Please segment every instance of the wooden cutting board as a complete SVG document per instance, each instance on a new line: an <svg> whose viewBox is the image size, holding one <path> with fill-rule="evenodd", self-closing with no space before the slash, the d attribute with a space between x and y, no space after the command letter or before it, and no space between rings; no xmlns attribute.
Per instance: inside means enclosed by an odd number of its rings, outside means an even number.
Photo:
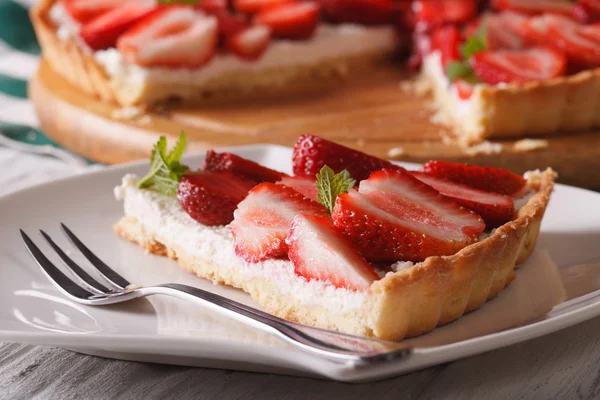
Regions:
<svg viewBox="0 0 600 400"><path fill-rule="evenodd" d="M519 173L527 170L551 166L558 171L562 183L591 188L600 188L600 132L549 137L549 148L528 152L517 152L513 148L514 141L503 141L503 151L497 153L473 152L456 145L443 143L442 136L448 134L444 129L431 123L426 100L401 91L400 83L410 77L397 65L382 65L365 76L325 91L286 98L254 101L242 103L196 106L170 105L158 110L141 113L98 101L69 84L42 62L36 75L30 83L29 94L36 108L42 127L54 140L78 153L97 161L111 164L146 158L159 136L164 135L174 138L185 129L192 150L257 143L292 145L300 134L312 133L380 157L416 162L423 162L433 159L465 162L507 168Z"/></svg>

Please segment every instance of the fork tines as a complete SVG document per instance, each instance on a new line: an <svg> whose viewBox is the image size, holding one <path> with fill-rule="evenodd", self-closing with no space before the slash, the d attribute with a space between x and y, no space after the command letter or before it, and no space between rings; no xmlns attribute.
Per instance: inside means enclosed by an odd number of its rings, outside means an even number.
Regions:
<svg viewBox="0 0 600 400"><path fill-rule="evenodd" d="M61 223L62 230L71 242L95 268L98 275L102 277L105 283L101 284L89 274L62 250L46 232L40 229L40 234L57 254L67 269L75 279L69 278L57 267L50 261L28 235L23 230L19 231L28 251L50 280L69 296L80 300L99 295L123 290L131 284L96 256L68 227Z"/></svg>

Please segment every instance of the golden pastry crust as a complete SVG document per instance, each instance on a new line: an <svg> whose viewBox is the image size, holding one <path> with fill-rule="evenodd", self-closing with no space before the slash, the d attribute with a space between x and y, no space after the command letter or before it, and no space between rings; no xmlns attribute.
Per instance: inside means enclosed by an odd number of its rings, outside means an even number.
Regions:
<svg viewBox="0 0 600 400"><path fill-rule="evenodd" d="M290 291L284 291L268 280L260 277L245 278L236 270L221 268L210 260L193 257L181 250L161 243L157 238L157 233L148 231L133 217L124 217L115 226L115 231L121 236L137 243L151 253L169 256L177 261L188 271L205 278L242 289L268 311L280 317L323 328L336 330L351 334L373 337L388 340L399 340L425 333L440 325L453 321L466 313L479 307L504 289L515 277L514 266L525 261L533 250L539 233L541 221L553 190L556 174L551 168L541 173L529 174L529 185L536 192L516 214L514 220L498 228L488 237L463 249L452 256L430 257L410 268L393 273L373 283L367 292L366 300L361 307L351 312L343 312L313 304L305 304Z"/></svg>
<svg viewBox="0 0 600 400"><path fill-rule="evenodd" d="M574 75L543 81L530 82L522 85L510 84L499 86L479 85L474 91L470 99L471 105L467 112L458 113L459 104L455 97L451 95L449 88L436 83L436 78L428 69L423 69L418 85L421 91L430 91L434 99L434 108L437 113L435 120L452 128L460 136L460 140L467 144L477 143L490 138L514 138L543 136L561 133L578 132L600 127L600 68L581 72Z"/></svg>
<svg viewBox="0 0 600 400"><path fill-rule="evenodd" d="M171 82L160 82L148 80L138 81L127 80L117 77L109 77L102 66L98 64L89 50L87 51L72 38L61 40L57 35L56 29L48 18L50 9L57 0L41 0L30 10L31 17L44 57L55 71L75 86L87 93L99 97L104 101L117 103L123 106L150 104L174 98L178 98L191 102L218 102L269 95L273 96L291 92L297 92L326 87L356 71L363 70L373 64L388 58L389 54L380 51L371 53L331 59L315 65L305 65L265 69L259 71L231 72L220 75L199 86L191 85L187 82L179 84Z"/></svg>

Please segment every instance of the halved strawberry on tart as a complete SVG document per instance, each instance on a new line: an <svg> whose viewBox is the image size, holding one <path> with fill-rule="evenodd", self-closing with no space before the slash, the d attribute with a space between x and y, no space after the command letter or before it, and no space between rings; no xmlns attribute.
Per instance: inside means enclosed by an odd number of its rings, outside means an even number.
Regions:
<svg viewBox="0 0 600 400"><path fill-rule="evenodd" d="M499 169L433 161L425 164L420 171L413 171L312 135L303 135L296 142L292 159L294 176L289 176L230 153L209 152L202 170L191 171L179 161L186 145L184 135L171 152L167 152L166 140L162 138L152 152L150 173L142 178L127 174L115 191L116 197L123 201L125 215L115 226L115 231L123 237L137 243L151 253L170 256L187 270L201 277L243 289L268 311L282 317L327 329L390 340L419 335L477 308L504 289L515 277L515 266L525 261L535 246L544 212L549 201L556 175L552 170L530 172L521 176Z"/></svg>
<svg viewBox="0 0 600 400"><path fill-rule="evenodd" d="M581 131L600 126L600 56L600 25L595 24L597 17L590 1L536 0L493 0L490 8L477 15L473 14L468 22L462 20L430 25L414 34L417 54L412 58L416 66L422 60L420 84L433 92L437 112L436 120L454 128L464 142L473 143L489 138L546 135L560 132ZM455 4L470 4L476 0L460 0Z"/></svg>
<svg viewBox="0 0 600 400"><path fill-rule="evenodd" d="M172 98L179 98L189 101L222 100L300 90L326 83L346 75L356 67L383 60L395 52L401 41L396 28L397 17L407 6L392 0L212 0L190 1L132 0L123 1L105 0L40 0L32 11L32 18L45 58L55 71L83 90L122 105L150 104Z"/></svg>

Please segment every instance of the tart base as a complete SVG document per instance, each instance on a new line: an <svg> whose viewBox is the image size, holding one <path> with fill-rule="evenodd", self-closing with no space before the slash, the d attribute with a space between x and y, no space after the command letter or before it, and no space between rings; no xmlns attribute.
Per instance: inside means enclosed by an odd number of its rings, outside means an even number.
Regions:
<svg viewBox="0 0 600 400"><path fill-rule="evenodd" d="M503 290L515 277L514 266L525 261L534 249L543 216L552 192L556 173L549 168L542 173L529 174L529 186L537 191L518 212L514 220L498 228L488 237L463 249L453 256L431 257L413 267L390 274L372 284L361 307L351 312L338 312L334 308L305 303L291 291L284 291L265 278L244 278L235 270L219 266L207 259L200 259L158 239L160 233L148 231L139 221L132 217L124 217L115 226L116 233L125 238L138 244L153 254L165 255L179 262L184 269L201 277L242 289L269 312L284 318L306 324L356 335L373 337L386 340L399 340L425 333L440 325L453 321L467 312L476 309Z"/></svg>
<svg viewBox="0 0 600 400"><path fill-rule="evenodd" d="M123 106L145 105L168 100L182 100L193 103L217 103L233 100L268 96L272 97L288 93L294 93L325 89L355 73L367 69L371 66L389 59L392 54L388 51L373 51L363 54L329 59L315 64L263 69L258 71L228 72L209 80L201 85L192 85L188 82L178 83L147 80L133 80L117 77L110 77L101 65L97 63L91 52L84 49L72 38L65 40L58 38L55 27L48 18L49 11L56 0L40 0L31 10L30 14L44 57L54 70L72 84L86 93L99 97L104 101L117 103Z"/></svg>

